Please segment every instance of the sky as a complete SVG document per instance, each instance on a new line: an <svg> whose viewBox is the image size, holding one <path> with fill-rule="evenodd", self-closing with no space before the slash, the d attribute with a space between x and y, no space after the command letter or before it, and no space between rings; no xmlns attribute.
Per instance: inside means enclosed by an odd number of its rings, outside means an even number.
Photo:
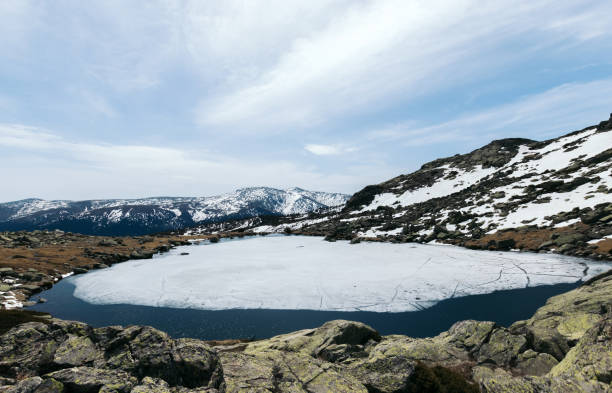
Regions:
<svg viewBox="0 0 612 393"><path fill-rule="evenodd" d="M81 1L3 0L0 9L0 202L34 197L72 200L161 196L209 196L248 186L299 187L314 190L353 193L364 187L416 169L429 160L477 149L495 139L516 137L545 140L609 119L612 107L612 1L409 0L250 0L195 1L185 0Z"/></svg>

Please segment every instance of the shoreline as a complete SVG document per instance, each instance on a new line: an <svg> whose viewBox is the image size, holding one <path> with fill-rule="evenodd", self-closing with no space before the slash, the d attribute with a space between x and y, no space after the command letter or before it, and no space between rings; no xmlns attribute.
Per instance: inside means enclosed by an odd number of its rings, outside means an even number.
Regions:
<svg viewBox="0 0 612 393"><path fill-rule="evenodd" d="M265 232L234 232L230 231L210 234L201 233L186 235L175 232L138 236L111 237L75 234L56 230L57 231L36 231L0 232L0 309L21 309L35 304L31 299L36 295L51 288L63 279L72 275L83 274L91 270L103 269L118 263L142 259L152 259L153 255L166 253L178 246L196 244L200 241L210 241L214 243L223 238L237 238L276 235L322 237L317 233L297 231L289 233ZM464 244L454 244L445 240L434 243L411 242L426 245L453 245L468 249L556 254L588 259L602 263L612 262L612 253L607 259L547 251L540 251L525 249L500 250L489 247L470 247ZM28 239L37 236L53 240L47 243L32 244L27 242L7 248L4 244L10 235L15 239ZM359 242L405 243L389 238L360 238ZM42 269L37 269L31 266L40 266L40 260L51 256L61 259L55 263L44 264ZM325 238L328 242L337 240Z"/></svg>

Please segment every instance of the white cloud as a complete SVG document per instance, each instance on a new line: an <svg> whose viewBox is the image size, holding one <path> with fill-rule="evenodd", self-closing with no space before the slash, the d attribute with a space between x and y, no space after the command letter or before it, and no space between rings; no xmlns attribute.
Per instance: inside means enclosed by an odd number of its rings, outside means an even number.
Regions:
<svg viewBox="0 0 612 393"><path fill-rule="evenodd" d="M557 50L560 45L575 44L611 33L591 21L612 10L612 4L592 3L582 7L566 2L542 0L521 4L509 1L483 2L472 0L449 2L440 0L426 3L388 0L355 5L342 10L324 27L299 38L265 71L224 93L204 99L197 110L198 121L204 126L226 126L241 130L256 128L275 130L291 127L306 127L344 115L376 111L388 101L409 100L482 77L483 72L492 74L536 52L546 49ZM506 49L519 40L523 49Z"/></svg>
<svg viewBox="0 0 612 393"><path fill-rule="evenodd" d="M519 137L535 139L543 139L558 136L563 133L582 128L606 119L608 114L612 110L610 98L612 94L612 78L585 83L565 84L541 93L525 97L513 102L477 112L463 115L449 121L420 128L412 122L394 124L386 127L366 132L367 139L383 141L396 141L408 146L421 146L453 141L471 141L483 145L496 138Z"/></svg>
<svg viewBox="0 0 612 393"><path fill-rule="evenodd" d="M537 53L558 52L589 40L609 41L611 32L605 18L612 10L611 2L535 0L529 2L460 0L451 2L440 0L427 2L396 0L320 0L312 2L285 0L204 2L200 1L169 2L165 0L126 1L112 0L96 3L67 1L59 4L31 6L25 1L0 2L0 43L39 32L39 38L61 44L62 56L77 59L75 66L97 81L122 92L163 86L170 70L193 74L193 85L202 86L203 95L199 103L194 103L196 120L202 125L228 131L264 130L278 132L309 127L345 116L375 113L399 102L409 102L457 85L479 80L483 74L493 75Z"/></svg>
<svg viewBox="0 0 612 393"><path fill-rule="evenodd" d="M352 152L356 150L355 148L347 147L340 145L334 145L312 144L308 144L303 148L313 154L322 156L333 155L338 155L347 153Z"/></svg>
<svg viewBox="0 0 612 393"><path fill-rule="evenodd" d="M3 181L13 187L4 191L0 197L5 201L35 196L60 199L88 199L118 197L140 197L156 195L187 195L204 196L232 190L239 187L266 185L276 187L300 186L306 188L332 191L353 192L364 185L364 181L373 180L375 171L370 170L365 177L362 171L346 171L342 174L325 174L311 167L303 167L288 161L248 160L209 152L143 145L125 145L68 141L48 131L29 126L0 124L0 166L12 169L3 173Z"/></svg>

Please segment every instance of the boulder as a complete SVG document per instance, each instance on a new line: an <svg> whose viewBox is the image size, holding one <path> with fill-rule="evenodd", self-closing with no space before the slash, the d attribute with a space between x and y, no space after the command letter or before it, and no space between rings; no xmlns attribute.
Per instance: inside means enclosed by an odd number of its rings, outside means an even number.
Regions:
<svg viewBox="0 0 612 393"><path fill-rule="evenodd" d="M64 387L62 383L52 378L46 379L44 380L38 376L22 379L17 384L10 386L0 386L0 392L5 393L64 393Z"/></svg>
<svg viewBox="0 0 612 393"><path fill-rule="evenodd" d="M448 331L447 341L457 348L463 349L471 354L477 353L481 347L488 339L496 325L494 322L486 322L470 320L466 320L455 323Z"/></svg>
<svg viewBox="0 0 612 393"><path fill-rule="evenodd" d="M522 335L515 335L503 328L495 330L491 335L489 341L483 344L478 353L477 360L480 363L493 363L499 366L505 366L507 367L514 364L519 354L525 350L527 346L527 339Z"/></svg>
<svg viewBox="0 0 612 393"><path fill-rule="evenodd" d="M173 393L169 386L164 380L154 378L146 377L142 379L139 385L135 386L131 391L131 393Z"/></svg>
<svg viewBox="0 0 612 393"><path fill-rule="evenodd" d="M245 351L259 351L267 349L273 349L286 351L299 352L315 357L334 362L345 360L357 353L362 352L367 343L375 343L381 340L381 336L377 331L362 323L342 320L329 321L317 329L309 329L275 337L268 340L251 343Z"/></svg>
<svg viewBox="0 0 612 393"><path fill-rule="evenodd" d="M43 381L36 389L33 393L64 393L65 389L63 384L53 378L48 378Z"/></svg>
<svg viewBox="0 0 612 393"><path fill-rule="evenodd" d="M0 337L0 375L9 377L26 376L33 376L38 375L50 369L56 349L63 340L63 333L46 324L38 322L31 322L19 325Z"/></svg>
<svg viewBox="0 0 612 393"><path fill-rule="evenodd" d="M117 246L118 244L115 240L111 239L103 239L98 242L98 246L104 247L108 247Z"/></svg>
<svg viewBox="0 0 612 393"><path fill-rule="evenodd" d="M53 372L45 375L45 378L52 378L62 383L70 393L98 393L103 386L108 390L120 393L129 393L139 380L124 371L100 369L89 367L74 367Z"/></svg>
<svg viewBox="0 0 612 393"><path fill-rule="evenodd" d="M216 388L222 385L223 379L223 371L217 355L208 345L198 340L184 338L175 340L172 350L172 359L176 369L177 379L177 384L183 386L193 388L202 386Z"/></svg>
<svg viewBox="0 0 612 393"><path fill-rule="evenodd" d="M27 378L20 381L16 384L2 387L0 387L0 392L5 393L34 393L38 387L43 383L43 379L38 376Z"/></svg>
<svg viewBox="0 0 612 393"><path fill-rule="evenodd" d="M548 373L558 362L552 355L545 353L538 353L532 350L527 350L518 356L516 368L521 374L526 375L539 376Z"/></svg>
<svg viewBox="0 0 612 393"><path fill-rule="evenodd" d="M140 378L148 377L164 379L171 386L179 385L192 388L199 387L208 387L217 388L222 382L223 372L216 353L206 344L198 340L184 339L173 340L165 333L150 327L131 326L127 328L111 327L96 329L94 333L102 347L106 350L104 363L95 363L105 367L125 370Z"/></svg>
<svg viewBox="0 0 612 393"><path fill-rule="evenodd" d="M583 242L589 240L588 236L585 235L580 233L573 233L569 234L565 234L561 235L555 239L554 238L554 243L558 246L563 246L569 244L574 244L579 242Z"/></svg>
<svg viewBox="0 0 612 393"><path fill-rule="evenodd" d="M130 253L130 258L133 259L151 259L154 253L150 251L142 250L135 250Z"/></svg>
<svg viewBox="0 0 612 393"><path fill-rule="evenodd" d="M69 336L68 340L63 341L56 350L53 359L53 363L59 367L70 367L91 364L94 360L102 358L102 354L93 342L90 337L84 336Z"/></svg>

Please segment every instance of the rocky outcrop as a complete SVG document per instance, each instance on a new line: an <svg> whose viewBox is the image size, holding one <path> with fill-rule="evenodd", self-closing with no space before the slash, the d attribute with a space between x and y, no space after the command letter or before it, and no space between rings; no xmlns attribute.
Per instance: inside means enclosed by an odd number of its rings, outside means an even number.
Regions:
<svg viewBox="0 0 612 393"><path fill-rule="evenodd" d="M0 337L0 375L7 378L20 379L27 377L39 377L59 381L68 392L83 393L97 392L103 388L120 393L128 392L146 377L163 380L166 385L174 387L218 389L223 386L223 372L218 356L212 348L199 340L183 339L173 340L164 333L149 327L132 326L127 328L117 327L94 328L82 323L57 320L52 320L47 324L35 322L22 324Z"/></svg>
<svg viewBox="0 0 612 393"><path fill-rule="evenodd" d="M172 339L159 330L140 326L94 328L82 323L50 319L47 323L29 322L15 327L0 337L0 393L112 393L265 392L361 392L392 393L415 392L538 392L608 392L612 387L612 274L604 274L567 293L552 298L529 319L505 328L494 323L469 320L455 323L449 330L431 338L417 339L400 335L381 336L372 328L361 323L341 320L331 321L318 328L308 329L254 342L217 342L213 348L203 341L189 339Z"/></svg>
<svg viewBox="0 0 612 393"><path fill-rule="evenodd" d="M609 318L612 308L612 276L603 276L595 279L570 292L553 297L528 320L514 323L509 329L518 334L524 334L528 339L532 347L539 352L550 354L558 360L562 360L567 353L586 332L602 319Z"/></svg>

